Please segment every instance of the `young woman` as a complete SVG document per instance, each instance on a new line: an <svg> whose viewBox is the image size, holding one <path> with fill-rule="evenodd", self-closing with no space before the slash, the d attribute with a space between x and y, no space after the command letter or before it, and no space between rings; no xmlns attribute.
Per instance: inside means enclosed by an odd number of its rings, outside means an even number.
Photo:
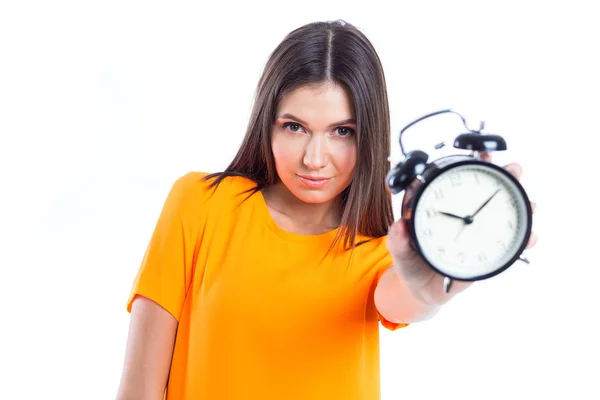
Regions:
<svg viewBox="0 0 600 400"><path fill-rule="evenodd" d="M367 38L349 23L311 23L290 33L271 55L257 89L256 98L246 135L238 153L225 172L213 174L190 172L176 181L168 196L130 294L131 323L118 399L311 399L380 399L378 323L393 330L430 317L447 301L469 285L457 282L449 293L443 293L442 277L433 273L411 250L403 221L394 222L390 195L385 186L385 176L389 170L390 128L385 78L378 56Z"/></svg>

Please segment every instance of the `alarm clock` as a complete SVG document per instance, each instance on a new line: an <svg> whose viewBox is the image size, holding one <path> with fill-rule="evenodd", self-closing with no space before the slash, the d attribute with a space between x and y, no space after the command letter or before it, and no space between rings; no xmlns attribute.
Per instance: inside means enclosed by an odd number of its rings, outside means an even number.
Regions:
<svg viewBox="0 0 600 400"><path fill-rule="evenodd" d="M403 192L401 217L407 221L411 245L430 267L445 277L444 290L448 292L454 280L467 281L477 281L491 278L506 270L518 260L529 263L523 253L531 236L532 210L526 191L516 178L506 169L483 158L480 154L506 150L506 141L499 135L482 133L483 121L477 130L468 128L464 117L456 111L449 109L428 114L410 123L401 130L399 140L403 159L390 170L386 178L386 183L393 195ZM471 154L456 154L429 161L429 155L422 150L404 151L402 136L405 131L420 121L443 113L451 113L459 116L468 132L458 135L452 144L456 149L469 150ZM446 143L439 143L436 148L442 148Z"/></svg>

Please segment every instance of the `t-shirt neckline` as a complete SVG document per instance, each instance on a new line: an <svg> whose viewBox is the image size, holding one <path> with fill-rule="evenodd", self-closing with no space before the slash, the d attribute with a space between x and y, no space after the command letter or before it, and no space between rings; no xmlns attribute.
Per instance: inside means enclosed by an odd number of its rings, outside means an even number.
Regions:
<svg viewBox="0 0 600 400"><path fill-rule="evenodd" d="M333 239L339 230L339 227L323 233L317 234L302 234L290 232L280 227L273 218L269 210L264 196L261 190L257 190L256 195L257 193L256 199L258 208L262 215L262 219L270 230L280 237L286 240L300 242L315 241L320 242L326 239L333 240Z"/></svg>

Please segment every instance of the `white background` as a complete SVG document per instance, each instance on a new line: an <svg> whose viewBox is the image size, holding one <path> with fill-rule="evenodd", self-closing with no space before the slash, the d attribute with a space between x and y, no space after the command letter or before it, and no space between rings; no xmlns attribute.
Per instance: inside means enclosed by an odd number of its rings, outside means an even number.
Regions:
<svg viewBox="0 0 600 400"><path fill-rule="evenodd" d="M518 264L494 279L477 284L451 302L434 319L393 333L381 331L383 399L461 399L540 398L600 399L600 283L598 242L598 173L597 152L598 141L600 14L594 1L398 1L386 3L372 0L354 3L346 1L200 2L83 1L63 2L4 1L0 7L0 382L2 399L113 399L119 382L128 324L125 301L168 189L176 178L191 170L216 171L226 167L243 137L257 81L267 57L287 32L307 22L341 18L358 26L371 39L382 59L388 82L394 140L393 153L398 155L397 132L414 117L452 106L474 121L484 118L489 131L505 136L510 151L497 155L497 162L519 161L525 168L523 183L538 206L534 227L540 236L539 245L528 253L532 264ZM415 131L407 134L406 147L430 150L435 138ZM448 140L461 131L458 117L438 117Z"/></svg>

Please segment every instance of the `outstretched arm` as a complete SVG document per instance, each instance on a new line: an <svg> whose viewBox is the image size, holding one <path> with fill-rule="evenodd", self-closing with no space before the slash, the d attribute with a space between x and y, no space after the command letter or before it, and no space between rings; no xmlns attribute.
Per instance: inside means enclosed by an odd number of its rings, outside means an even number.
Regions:
<svg viewBox="0 0 600 400"><path fill-rule="evenodd" d="M389 321L397 323L413 323L429 319L439 311L440 307L454 296L467 288L471 283L455 281L447 294L443 288L443 277L435 272L424 263L412 249L409 244L405 221L397 221L389 232L387 246L394 259L394 265L387 269L381 276L377 284L374 296L375 305L380 314Z"/></svg>

